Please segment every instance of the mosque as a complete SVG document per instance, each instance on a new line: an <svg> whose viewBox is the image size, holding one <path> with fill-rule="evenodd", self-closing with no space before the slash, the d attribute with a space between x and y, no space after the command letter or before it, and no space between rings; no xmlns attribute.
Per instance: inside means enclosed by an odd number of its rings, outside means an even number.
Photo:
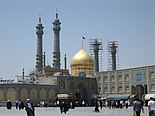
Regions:
<svg viewBox="0 0 155 116"><path fill-rule="evenodd" d="M97 84L96 79L94 76L94 61L88 53L82 48L73 56L70 66L71 66L71 73L70 75L69 70L66 69L67 65L66 60L67 59L66 54L64 58L65 62L65 67L64 69L60 69L60 64L61 66L60 59L61 54L60 47L60 39L59 35L61 29L60 25L61 23L58 18L58 13L56 13L56 18L53 23L54 39L53 63L53 66L47 65L45 60L46 58L45 51L43 55L43 51L42 42L44 32L43 30L44 28L41 21L41 19L39 16L39 22L36 27L37 42L36 63L35 68L36 66L36 71L30 74L28 77L24 76L24 68L23 71L23 75L20 77L18 77L18 82L11 82L13 83L4 82L0 84L0 103L2 104L9 100L13 102L17 100L21 100L25 102L28 98L33 102L37 104L40 101L46 101L48 102L54 99L70 99L78 101L80 104L83 100L88 102L95 98L97 98L98 94Z"/></svg>
<svg viewBox="0 0 155 116"><path fill-rule="evenodd" d="M41 21L41 19L39 16L39 22L36 27L37 42L36 63L36 69L34 73L30 73L28 77L24 76L24 69L22 77L18 78L18 82L6 82L0 83L0 104L4 103L8 100L15 102L17 100L21 100L25 102L28 97L32 102L37 103L40 101L46 101L48 102L53 99L73 99L80 102L84 101L88 102L99 97L110 100L125 100L132 99L137 94L141 99L148 100L151 96L155 98L155 65L140 67L118 70L116 70L115 54L116 52L115 46L111 47L112 61L112 70L108 71L99 71L98 62L98 56L97 51L94 59L82 48L74 55L70 63L71 71L71 75L66 67L67 67L66 59L67 58L65 54L64 61L64 69L59 68L61 65L60 60L61 62L60 55L61 57L60 44L60 34L61 26L60 28L61 23L58 17L58 13L56 13L56 17L53 23L54 39L53 62L53 66L47 65L45 60L46 58L45 51L43 55L42 41L44 32L43 30L44 28ZM98 51L98 49L95 50Z"/></svg>

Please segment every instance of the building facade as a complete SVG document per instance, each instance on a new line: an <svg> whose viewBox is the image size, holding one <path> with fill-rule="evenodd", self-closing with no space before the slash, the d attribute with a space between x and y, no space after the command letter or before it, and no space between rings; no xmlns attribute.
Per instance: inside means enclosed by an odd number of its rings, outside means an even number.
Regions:
<svg viewBox="0 0 155 116"><path fill-rule="evenodd" d="M35 105L39 103L39 101L50 101L50 99L55 97L56 95L57 90L57 86L53 85L46 85L36 84L30 83L32 84L16 83L1 83L0 86L0 105L7 105L5 104L7 100L9 100L14 104L16 100L22 100L20 101L26 102L26 101L28 98L32 100Z"/></svg>
<svg viewBox="0 0 155 116"><path fill-rule="evenodd" d="M41 102L39 101L47 101L48 103L52 100L56 100L58 95L61 94L66 94L73 97L75 101L82 102L83 100L88 101L89 101L94 98L97 93L97 85L96 78L79 77L65 76L52 76L48 77L41 77L38 79L36 79L34 83L1 83L0 86L0 105L5 105L6 101L9 100L14 103L15 103L16 100L20 100L24 102L29 98L33 103L38 104Z"/></svg>
<svg viewBox="0 0 155 116"><path fill-rule="evenodd" d="M108 97L122 96L127 95L125 96L138 95L141 99L147 94L154 94L155 92L155 65L150 65L152 66L148 66L133 68L125 69L121 70L109 71L98 72L96 75L98 86L99 89L98 90L99 94L103 97L107 96Z"/></svg>

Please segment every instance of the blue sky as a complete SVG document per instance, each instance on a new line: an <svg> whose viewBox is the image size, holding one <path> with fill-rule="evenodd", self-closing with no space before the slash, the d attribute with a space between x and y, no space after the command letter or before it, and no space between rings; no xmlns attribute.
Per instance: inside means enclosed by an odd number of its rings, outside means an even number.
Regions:
<svg viewBox="0 0 155 116"><path fill-rule="evenodd" d="M35 68L35 58L36 52L37 38L35 32L35 27L38 22L39 14L41 14L43 26L44 26L43 44L43 48L46 53L46 60L50 66L52 65L53 47L54 37L52 27L52 23L55 18L56 9L58 9L59 17L61 23L60 41L61 57L62 69L64 66L64 54L67 54L67 68L70 69L70 61L73 56L77 52L81 49L82 35L86 38L83 42L84 42L84 48L89 54L89 40L97 38L102 39L103 47L102 61L103 65L103 70L107 70L108 64L107 41L111 41L113 40L118 41L119 45L119 69L124 69L128 68L146 66L155 64L155 10L155 0L1 0L0 3L0 59L0 78L15 78L15 75L22 75L22 68L24 68L27 76L31 70L32 72Z"/></svg>

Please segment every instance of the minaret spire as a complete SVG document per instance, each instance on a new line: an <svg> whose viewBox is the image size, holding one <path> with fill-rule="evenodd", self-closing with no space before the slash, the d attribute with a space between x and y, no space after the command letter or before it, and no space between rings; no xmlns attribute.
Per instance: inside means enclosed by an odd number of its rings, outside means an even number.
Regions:
<svg viewBox="0 0 155 116"><path fill-rule="evenodd" d="M58 19L58 10L56 8L56 19Z"/></svg>
<svg viewBox="0 0 155 116"><path fill-rule="evenodd" d="M60 41L59 43L60 39L59 35L60 36L59 34L61 29L60 25L61 23L58 18L58 14L56 11L56 18L53 23L54 38L54 44L53 59L53 67L59 69L60 69L60 64L61 66L60 61Z"/></svg>
<svg viewBox="0 0 155 116"><path fill-rule="evenodd" d="M115 42L113 42L110 47L111 51L112 59L112 70L116 70L116 59L117 47L118 47Z"/></svg>
<svg viewBox="0 0 155 116"><path fill-rule="evenodd" d="M37 41L37 46L36 61L36 72L42 72L43 64L43 55L42 50L43 52L42 48L43 49L42 45L43 47L42 42L42 36L44 32L43 31L44 26L43 28L41 21L41 16L39 13L39 22L36 27Z"/></svg>
<svg viewBox="0 0 155 116"><path fill-rule="evenodd" d="M41 23L41 14L39 14L39 23Z"/></svg>

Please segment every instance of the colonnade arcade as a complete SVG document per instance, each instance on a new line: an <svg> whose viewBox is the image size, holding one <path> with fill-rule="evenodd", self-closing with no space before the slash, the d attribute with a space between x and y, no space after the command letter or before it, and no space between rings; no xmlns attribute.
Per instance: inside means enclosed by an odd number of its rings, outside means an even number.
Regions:
<svg viewBox="0 0 155 116"><path fill-rule="evenodd" d="M54 89L53 88L45 87L33 87L33 86L28 88L28 87L25 88L24 86L20 87L11 87L11 85L8 86L10 87L0 87L0 99L1 103L3 101L11 100L9 101L14 101L19 100L26 101L28 98L35 102L43 100L44 101L50 100L51 99L55 97L56 95L56 93Z"/></svg>

